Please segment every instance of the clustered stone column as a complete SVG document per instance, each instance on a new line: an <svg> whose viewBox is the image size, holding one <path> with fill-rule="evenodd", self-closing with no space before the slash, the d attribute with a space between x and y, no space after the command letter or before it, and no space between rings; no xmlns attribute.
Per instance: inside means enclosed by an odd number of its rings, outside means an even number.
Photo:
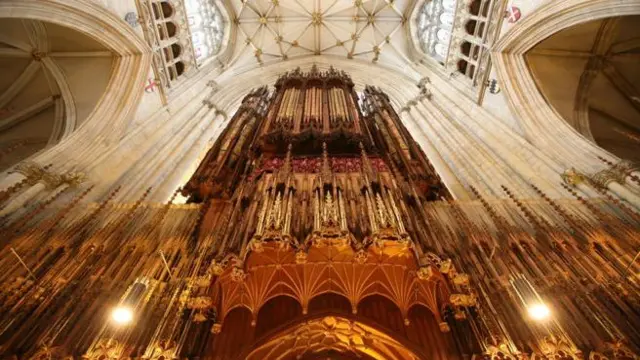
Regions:
<svg viewBox="0 0 640 360"><path fill-rule="evenodd" d="M49 166L42 166L36 163L30 162L26 162L18 165L13 173L7 177L2 185L5 189L2 192L5 198L13 197L0 211L0 217L6 216L21 208L26 203L44 191L49 191L53 194L58 194L71 187L75 187L82 183L85 179L84 173L75 172L57 173L49 170ZM25 186L26 189L20 192Z"/></svg>
<svg viewBox="0 0 640 360"><path fill-rule="evenodd" d="M564 182L577 188L587 195L596 196L598 192L602 192L609 191L639 210L640 210L640 180L639 173L635 164L625 160L623 160L615 164L605 160L609 167L593 174L589 176L581 173L573 168L565 171L562 175Z"/></svg>

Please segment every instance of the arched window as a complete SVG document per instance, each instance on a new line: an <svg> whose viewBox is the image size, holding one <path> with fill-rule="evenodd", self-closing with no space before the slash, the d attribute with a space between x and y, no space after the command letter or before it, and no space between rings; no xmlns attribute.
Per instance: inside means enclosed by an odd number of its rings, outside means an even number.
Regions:
<svg viewBox="0 0 640 360"><path fill-rule="evenodd" d="M185 0L185 5L188 21L192 36L192 41L197 63L201 64L219 52L224 38L224 19L220 10L216 4L216 0Z"/></svg>
<svg viewBox="0 0 640 360"><path fill-rule="evenodd" d="M167 99L164 95L168 94L165 90L170 90L184 78L187 72L193 69L195 64L191 50L190 31L183 31L188 22L195 21L196 24L204 24L203 20L196 18L191 19L186 16L185 2L193 2L193 0L138 0L137 4L141 8L139 13L142 18L143 29L145 37L155 54L153 58L155 76L159 81L164 92L163 99Z"/></svg>
<svg viewBox="0 0 640 360"><path fill-rule="evenodd" d="M444 62L448 54L451 41L451 32L453 25L455 16L456 0L434 0L425 2L420 11L417 20L418 37L422 50L427 54L440 62Z"/></svg>
<svg viewBox="0 0 640 360"><path fill-rule="evenodd" d="M174 10L171 4L170 4L166 1L159 1L161 2L156 2L152 3L152 7L155 19L160 20L169 18L173 15L174 11Z"/></svg>

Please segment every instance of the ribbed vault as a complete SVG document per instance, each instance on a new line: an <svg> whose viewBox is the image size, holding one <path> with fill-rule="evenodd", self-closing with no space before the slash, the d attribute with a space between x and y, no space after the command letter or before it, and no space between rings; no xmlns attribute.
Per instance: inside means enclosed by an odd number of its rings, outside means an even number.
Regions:
<svg viewBox="0 0 640 360"><path fill-rule="evenodd" d="M553 35L540 43L527 53L527 60L539 88L549 102L564 119L583 135L620 157L640 161L638 150L640 143L640 65L640 16L627 16L596 20L576 25Z"/></svg>
<svg viewBox="0 0 640 360"><path fill-rule="evenodd" d="M4 74L0 82L0 150L5 156L0 157L0 169L5 168L33 154L48 145L54 144L74 131L89 115L104 92L110 78L114 54L98 42L76 31L50 23L34 20L4 19L0 26L0 63Z"/></svg>
<svg viewBox="0 0 640 360"><path fill-rule="evenodd" d="M407 15L413 6L414 1L410 0L329 1L309 0L282 0L278 1L256 0L232 1L236 15L235 23L238 30L237 46L232 63L241 66L249 64L256 65L300 57L318 55L335 55L345 58L400 65L406 62L408 51L408 39L405 29Z"/></svg>

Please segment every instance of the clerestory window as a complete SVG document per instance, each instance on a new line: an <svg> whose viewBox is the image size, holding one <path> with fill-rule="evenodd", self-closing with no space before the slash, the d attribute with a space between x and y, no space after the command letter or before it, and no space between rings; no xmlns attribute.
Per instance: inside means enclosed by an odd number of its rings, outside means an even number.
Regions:
<svg viewBox="0 0 640 360"><path fill-rule="evenodd" d="M215 0L185 0L185 8L191 35L192 42L197 64L201 65L210 58L218 54L221 48L224 36L224 19L217 5Z"/></svg>
<svg viewBox="0 0 640 360"><path fill-rule="evenodd" d="M455 16L456 0L433 0L425 2L420 10L417 20L418 37L422 50L427 54L440 62L444 62L447 57L452 36L452 30Z"/></svg>

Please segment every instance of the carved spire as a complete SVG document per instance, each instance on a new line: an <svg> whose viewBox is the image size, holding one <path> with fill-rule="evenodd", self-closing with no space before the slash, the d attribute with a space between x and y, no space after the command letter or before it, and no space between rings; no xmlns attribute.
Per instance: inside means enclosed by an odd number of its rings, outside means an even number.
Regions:
<svg viewBox="0 0 640 360"><path fill-rule="evenodd" d="M327 146L326 142L323 142L322 147L323 148L322 153L322 157L321 176L324 184L333 184L333 175L329 157L328 154Z"/></svg>

